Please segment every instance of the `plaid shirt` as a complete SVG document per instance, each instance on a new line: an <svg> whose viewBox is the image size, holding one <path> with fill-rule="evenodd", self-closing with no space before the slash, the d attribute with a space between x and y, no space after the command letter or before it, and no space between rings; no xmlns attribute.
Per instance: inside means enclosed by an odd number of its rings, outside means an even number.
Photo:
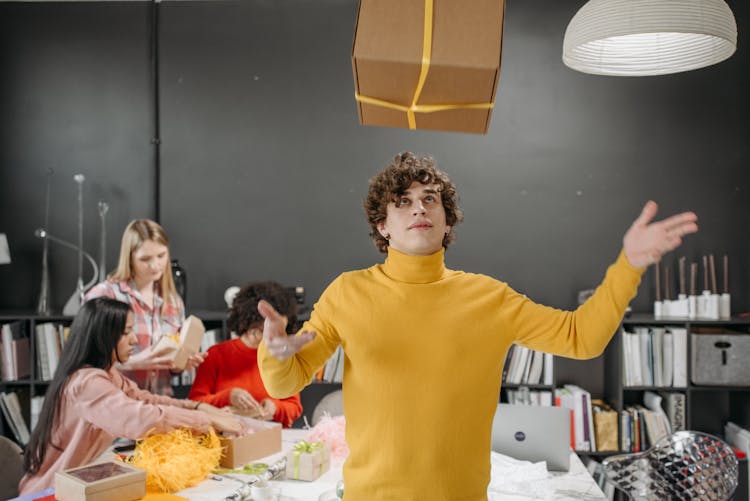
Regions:
<svg viewBox="0 0 750 501"><path fill-rule="evenodd" d="M139 291L135 289L133 281L114 281L109 279L91 288L86 295L86 300L98 297L108 297L129 304L132 310L134 318L134 329L138 342L135 348L135 353L157 343L162 336L178 332L185 318L185 310L184 305L180 297L176 296L176 305L170 302L164 305L164 299L159 295L158 288L155 286L152 308L146 303ZM170 382L171 375L169 370L161 369L147 370L121 371L128 377L136 382L139 387L160 395L172 396L172 390Z"/></svg>

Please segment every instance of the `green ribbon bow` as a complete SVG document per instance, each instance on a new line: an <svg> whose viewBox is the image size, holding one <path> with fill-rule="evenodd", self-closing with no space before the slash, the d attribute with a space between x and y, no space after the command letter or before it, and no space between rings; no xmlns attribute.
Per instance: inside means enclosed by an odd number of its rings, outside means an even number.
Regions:
<svg viewBox="0 0 750 501"><path fill-rule="evenodd" d="M293 446L294 459L293 462L293 478L299 478L299 457L303 454L310 454L318 451L323 450L325 444L321 441L312 442L312 443L302 440ZM319 475L322 474L323 464L321 460Z"/></svg>

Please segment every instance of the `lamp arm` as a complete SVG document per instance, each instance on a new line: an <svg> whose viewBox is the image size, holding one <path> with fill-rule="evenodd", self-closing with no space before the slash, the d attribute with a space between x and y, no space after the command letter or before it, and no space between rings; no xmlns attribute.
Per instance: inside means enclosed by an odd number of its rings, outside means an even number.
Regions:
<svg viewBox="0 0 750 501"><path fill-rule="evenodd" d="M91 280L84 285L84 290L87 290L95 284L98 278L98 267L93 257L87 252L74 244L53 236L49 234L46 230L40 228L35 231L35 236L64 246L76 251L80 251L84 257L88 260L92 267L93 271L93 276Z"/></svg>

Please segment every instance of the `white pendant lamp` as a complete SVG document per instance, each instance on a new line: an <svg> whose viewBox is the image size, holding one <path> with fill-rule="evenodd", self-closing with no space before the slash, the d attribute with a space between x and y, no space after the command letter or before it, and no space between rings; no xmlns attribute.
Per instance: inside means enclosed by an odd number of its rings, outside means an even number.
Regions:
<svg viewBox="0 0 750 501"><path fill-rule="evenodd" d="M563 44L563 61L568 67L586 73L603 75L632 76L661 75L691 70L715 64L729 58L736 51L737 31L736 22L731 10L724 0L590 0L574 15L567 28Z"/></svg>

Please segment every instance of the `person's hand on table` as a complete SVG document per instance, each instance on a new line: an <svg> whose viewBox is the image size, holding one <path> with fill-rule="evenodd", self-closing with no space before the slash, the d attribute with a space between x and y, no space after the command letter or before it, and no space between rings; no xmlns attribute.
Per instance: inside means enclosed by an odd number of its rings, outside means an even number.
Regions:
<svg viewBox="0 0 750 501"><path fill-rule="evenodd" d="M273 400L269 398L262 400L260 404L261 410L259 417L261 420L272 421L276 411L276 406Z"/></svg>
<svg viewBox="0 0 750 501"><path fill-rule="evenodd" d="M241 413L260 414L261 412L261 406L251 394L245 390L240 388L232 388L230 395L230 401L233 407L240 411Z"/></svg>

